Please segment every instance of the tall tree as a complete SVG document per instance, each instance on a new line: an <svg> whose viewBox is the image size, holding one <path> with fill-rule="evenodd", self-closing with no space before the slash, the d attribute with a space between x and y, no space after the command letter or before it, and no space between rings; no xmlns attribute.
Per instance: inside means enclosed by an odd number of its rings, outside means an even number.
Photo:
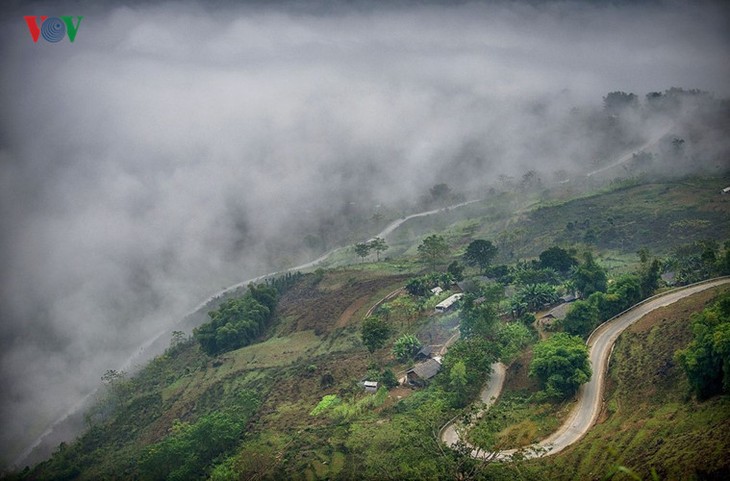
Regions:
<svg viewBox="0 0 730 481"><path fill-rule="evenodd" d="M377 237L373 239L368 243L369 249L376 252L376 260L379 262L380 253L385 251L389 248L386 242L383 238Z"/></svg>
<svg viewBox="0 0 730 481"><path fill-rule="evenodd" d="M361 261L365 261L364 260L369 254L371 247L368 243L357 243L354 247L355 252L361 259Z"/></svg>
<svg viewBox="0 0 730 481"><path fill-rule="evenodd" d="M478 239L471 242L468 246L463 256L465 263L471 266L478 266L483 274L496 256L498 251L497 247L487 240Z"/></svg>
<svg viewBox="0 0 730 481"><path fill-rule="evenodd" d="M606 292L608 284L606 270L597 263L590 252L584 253L584 262L575 269L572 276L572 280L576 289L585 297L595 292Z"/></svg>
<svg viewBox="0 0 730 481"><path fill-rule="evenodd" d="M599 308L590 302L580 300L574 302L562 322L563 329L568 333L572 335L577 335L585 338L599 323Z"/></svg>
<svg viewBox="0 0 730 481"><path fill-rule="evenodd" d="M449 372L449 386L454 394L455 396L455 404L457 407L461 407L465 406L468 399L467 384L467 371L466 366L462 359L452 365Z"/></svg>
<svg viewBox="0 0 730 481"><path fill-rule="evenodd" d="M691 324L693 335L693 339L686 348L676 352L675 357L686 373L693 391L699 399L705 399L720 393L730 393L730 294L724 294L714 305L691 317Z"/></svg>
<svg viewBox="0 0 730 481"><path fill-rule="evenodd" d="M551 268L563 274L567 274L570 270L570 269L578 264L577 259L567 251L557 246L553 246L539 254L540 263L543 268Z"/></svg>
<svg viewBox="0 0 730 481"><path fill-rule="evenodd" d="M438 265L443 262L449 251L449 247L442 235L433 234L424 239L417 249L420 257L431 269L435 271Z"/></svg>
<svg viewBox="0 0 730 481"><path fill-rule="evenodd" d="M390 326L383 320L377 317L372 317L372 316L365 319L361 327L361 337L363 342L370 352L371 353L380 348L384 347L391 334Z"/></svg>

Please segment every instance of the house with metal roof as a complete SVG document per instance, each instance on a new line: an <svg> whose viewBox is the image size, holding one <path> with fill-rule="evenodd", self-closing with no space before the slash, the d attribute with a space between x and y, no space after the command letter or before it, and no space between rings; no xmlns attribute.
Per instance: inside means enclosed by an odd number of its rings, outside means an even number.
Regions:
<svg viewBox="0 0 730 481"><path fill-rule="evenodd" d="M448 311L457 301L463 297L463 293L458 293L452 295L439 303L435 307L435 311L438 313L442 313Z"/></svg>
<svg viewBox="0 0 730 481"><path fill-rule="evenodd" d="M419 386L424 386L441 370L441 361L435 358L431 358L424 362L417 364L406 372L407 382L412 385Z"/></svg>

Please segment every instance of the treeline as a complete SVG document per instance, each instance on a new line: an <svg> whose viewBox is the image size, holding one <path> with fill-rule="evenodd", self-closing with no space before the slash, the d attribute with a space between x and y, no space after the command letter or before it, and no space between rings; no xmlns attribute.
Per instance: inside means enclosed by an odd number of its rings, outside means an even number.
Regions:
<svg viewBox="0 0 730 481"><path fill-rule="evenodd" d="M278 292L273 286L250 284L245 295L239 298L227 300L218 309L208 313L211 321L193 330L193 336L206 354L213 356L243 347L255 341L262 333L273 317L278 298Z"/></svg>

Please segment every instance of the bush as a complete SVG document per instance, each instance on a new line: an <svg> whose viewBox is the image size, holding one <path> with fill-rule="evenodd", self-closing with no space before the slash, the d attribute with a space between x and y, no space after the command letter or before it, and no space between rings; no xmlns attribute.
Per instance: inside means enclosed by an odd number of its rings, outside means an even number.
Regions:
<svg viewBox="0 0 730 481"><path fill-rule="evenodd" d="M540 342L534 348L532 361L530 365L529 375L537 377L543 386L545 393L548 397L563 398L574 394L580 385L590 380L592 373L589 361L588 349L581 338L563 333L558 333L550 338Z"/></svg>

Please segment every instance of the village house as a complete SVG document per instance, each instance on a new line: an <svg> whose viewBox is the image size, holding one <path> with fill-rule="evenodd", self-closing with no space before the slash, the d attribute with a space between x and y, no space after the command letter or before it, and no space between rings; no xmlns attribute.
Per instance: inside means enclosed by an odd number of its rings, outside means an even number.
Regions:
<svg viewBox="0 0 730 481"><path fill-rule="evenodd" d="M363 386L366 392L375 393L378 389L378 382L374 381L363 381Z"/></svg>
<svg viewBox="0 0 730 481"><path fill-rule="evenodd" d="M406 378L408 383L414 386L424 387L440 370L442 365L439 358L432 358L424 362L417 364L406 372Z"/></svg>
<svg viewBox="0 0 730 481"><path fill-rule="evenodd" d="M565 302L553 308L545 314L538 319L538 324L543 327L548 328L552 326L556 322L561 320L565 318L570 307L572 303L568 302Z"/></svg>
<svg viewBox="0 0 730 481"><path fill-rule="evenodd" d="M448 311L457 301L463 297L463 293L458 293L452 295L435 306L435 312L442 313Z"/></svg>

